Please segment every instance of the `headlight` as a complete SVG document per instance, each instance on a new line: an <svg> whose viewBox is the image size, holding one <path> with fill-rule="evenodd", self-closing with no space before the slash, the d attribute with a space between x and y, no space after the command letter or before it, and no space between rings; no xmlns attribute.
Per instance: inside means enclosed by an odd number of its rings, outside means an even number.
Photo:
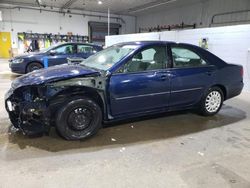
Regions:
<svg viewBox="0 0 250 188"><path fill-rule="evenodd" d="M23 59L15 59L11 62L14 63L21 63L25 60Z"/></svg>

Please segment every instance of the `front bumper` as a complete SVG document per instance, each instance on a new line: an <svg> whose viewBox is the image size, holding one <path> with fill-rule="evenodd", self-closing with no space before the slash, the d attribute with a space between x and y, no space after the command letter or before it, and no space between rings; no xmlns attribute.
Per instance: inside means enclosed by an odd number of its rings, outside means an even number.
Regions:
<svg viewBox="0 0 250 188"><path fill-rule="evenodd" d="M42 133L48 131L49 123L49 118L45 102L41 101L42 102L35 102L21 101L16 98L12 89L10 89L5 95L5 106L6 110L8 113L10 120L14 127L18 128L19 129L26 135L34 135ZM39 114L35 113L39 110L40 110Z"/></svg>
<svg viewBox="0 0 250 188"><path fill-rule="evenodd" d="M13 63L11 60L9 63L9 67L13 73L21 74L25 74L26 73L26 69L25 71L26 67L26 64L24 62L20 63Z"/></svg>

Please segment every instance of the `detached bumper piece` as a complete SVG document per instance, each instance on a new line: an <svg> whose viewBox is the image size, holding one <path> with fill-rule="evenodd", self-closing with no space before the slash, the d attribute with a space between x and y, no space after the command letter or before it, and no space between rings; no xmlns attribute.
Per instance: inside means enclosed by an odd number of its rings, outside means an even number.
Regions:
<svg viewBox="0 0 250 188"><path fill-rule="evenodd" d="M41 134L49 131L49 121L50 121L49 117L49 113L46 107L46 102L38 99L30 102L26 101L25 102L21 101L20 101L12 95L10 98L6 99L5 104L6 109L9 115L10 120L14 127L15 127L19 129L23 132L23 134L31 136Z"/></svg>

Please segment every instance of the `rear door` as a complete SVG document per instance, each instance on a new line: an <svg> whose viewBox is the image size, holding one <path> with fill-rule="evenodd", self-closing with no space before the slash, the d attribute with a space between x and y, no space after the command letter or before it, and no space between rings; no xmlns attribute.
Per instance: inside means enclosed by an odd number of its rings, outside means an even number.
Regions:
<svg viewBox="0 0 250 188"><path fill-rule="evenodd" d="M200 56L198 51L188 45L180 44L172 44L170 52L171 53L173 66L171 73L171 92L170 101L169 105L173 107L184 106L189 106L193 105L199 101L207 88L213 84L215 79L215 75L216 67L208 62L207 60Z"/></svg>
<svg viewBox="0 0 250 188"><path fill-rule="evenodd" d="M149 110L166 107L168 106L168 104L170 93L170 79L168 76L168 71L166 67L167 63L166 45L155 45L141 50L137 53L123 66L115 73L111 76L109 90L111 106L111 111L113 116L120 116L125 114L138 113L143 113Z"/></svg>
<svg viewBox="0 0 250 188"><path fill-rule="evenodd" d="M76 52L76 45L74 44L64 44L66 45L62 45L52 50L56 53L48 55L48 66L52 66L56 65L65 64L68 62L67 58L72 58L76 57L77 53Z"/></svg>

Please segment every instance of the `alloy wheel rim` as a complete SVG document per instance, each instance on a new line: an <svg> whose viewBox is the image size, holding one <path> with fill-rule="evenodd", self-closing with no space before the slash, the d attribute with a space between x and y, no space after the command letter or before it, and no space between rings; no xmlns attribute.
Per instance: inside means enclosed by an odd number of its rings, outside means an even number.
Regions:
<svg viewBox="0 0 250 188"><path fill-rule="evenodd" d="M222 99L220 92L216 91L213 91L209 93L206 99L205 105L206 109L209 113L214 113L218 111L221 105Z"/></svg>
<svg viewBox="0 0 250 188"><path fill-rule="evenodd" d="M40 69L38 66L33 66L31 69L31 71L34 71Z"/></svg>

